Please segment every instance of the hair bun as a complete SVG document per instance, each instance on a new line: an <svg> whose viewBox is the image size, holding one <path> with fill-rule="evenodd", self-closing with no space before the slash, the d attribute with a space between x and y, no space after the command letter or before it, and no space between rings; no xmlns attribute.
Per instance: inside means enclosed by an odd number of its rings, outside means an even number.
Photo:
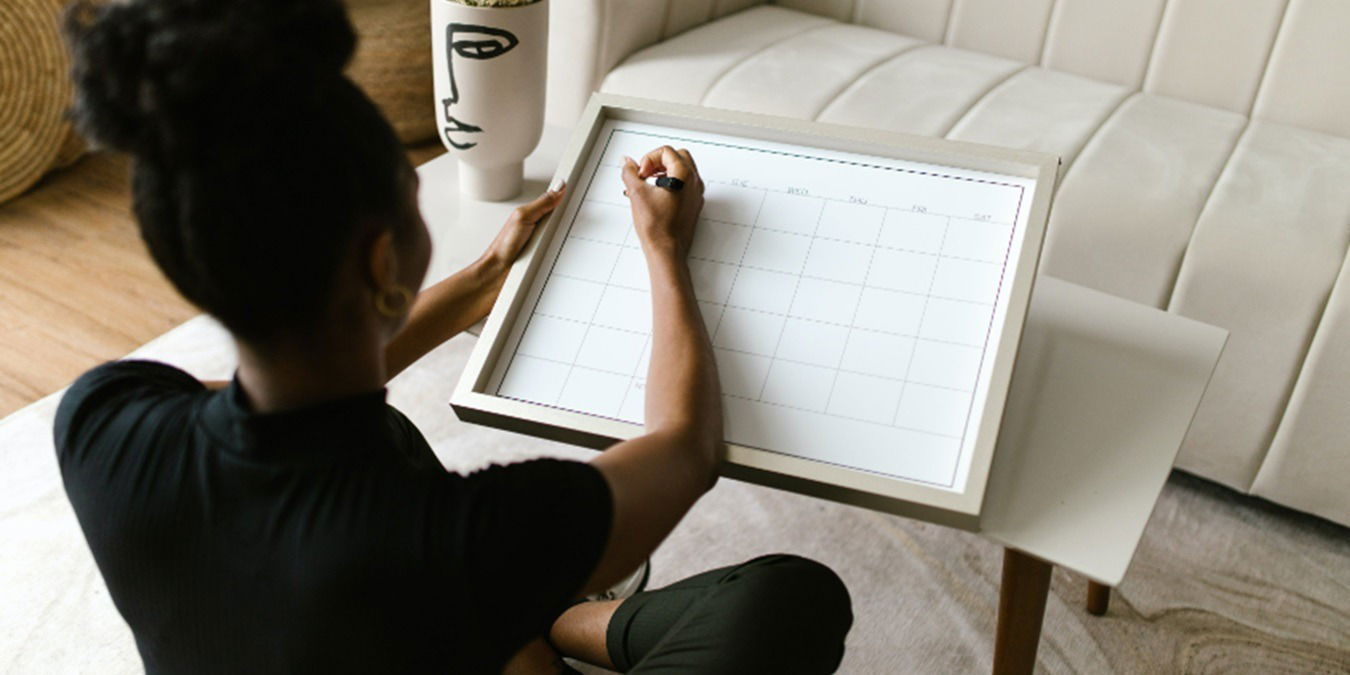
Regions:
<svg viewBox="0 0 1350 675"><path fill-rule="evenodd" d="M340 0L131 0L104 4L80 0L67 11L65 30L72 47L72 75L76 86L75 121L90 140L118 150L141 153L164 148L166 137L180 143L211 132L221 112L255 100L264 109L269 95L304 96L308 92L316 95L341 74L356 48L356 36ZM233 105L221 105L227 98Z"/></svg>
<svg viewBox="0 0 1350 675"><path fill-rule="evenodd" d="M76 91L73 115L81 132L91 141L120 150L131 151L138 145L145 123L140 98L144 66L144 47L150 27L142 5L138 3L97 6L87 2L78 2L67 10L64 27L72 52L72 76Z"/></svg>

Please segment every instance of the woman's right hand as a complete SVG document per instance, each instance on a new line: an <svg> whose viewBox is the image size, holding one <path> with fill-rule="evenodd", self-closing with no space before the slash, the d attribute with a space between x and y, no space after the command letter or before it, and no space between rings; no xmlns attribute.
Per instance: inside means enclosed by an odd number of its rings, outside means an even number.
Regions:
<svg viewBox="0 0 1350 675"><path fill-rule="evenodd" d="M687 150L663 146L648 153L638 161L625 157L622 178L631 204L632 214L638 235L646 254L670 255L681 261L687 257L692 243L696 223L703 204L704 186L692 157ZM685 183L683 189L676 191L648 184L645 178L664 175L679 179Z"/></svg>

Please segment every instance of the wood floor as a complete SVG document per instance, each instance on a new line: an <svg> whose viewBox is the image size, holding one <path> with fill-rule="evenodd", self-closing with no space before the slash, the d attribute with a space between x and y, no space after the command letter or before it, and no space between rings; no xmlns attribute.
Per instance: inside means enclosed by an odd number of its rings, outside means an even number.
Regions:
<svg viewBox="0 0 1350 675"><path fill-rule="evenodd" d="M48 177L30 192L0 206L0 418L61 388L90 367L121 356L199 312L178 295L148 257L130 213L127 161L121 157L95 153ZM410 160L418 164L444 152L438 144L409 150Z"/></svg>

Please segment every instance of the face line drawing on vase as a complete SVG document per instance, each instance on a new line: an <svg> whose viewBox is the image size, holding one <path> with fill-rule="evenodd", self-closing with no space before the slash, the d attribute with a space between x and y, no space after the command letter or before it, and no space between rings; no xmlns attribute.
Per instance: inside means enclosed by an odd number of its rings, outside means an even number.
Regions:
<svg viewBox="0 0 1350 675"><path fill-rule="evenodd" d="M481 127L456 119L451 113L451 107L459 101L459 94L455 78L453 61L455 54L468 59L485 60L501 56L516 46L519 42L515 35L506 30L487 26L451 22L446 27L446 65L450 89L450 96L442 100L446 125L443 130L447 143L458 150L466 150L477 146L476 142L458 142L450 135L455 132L478 133L484 131ZM457 33L467 37L455 38Z"/></svg>

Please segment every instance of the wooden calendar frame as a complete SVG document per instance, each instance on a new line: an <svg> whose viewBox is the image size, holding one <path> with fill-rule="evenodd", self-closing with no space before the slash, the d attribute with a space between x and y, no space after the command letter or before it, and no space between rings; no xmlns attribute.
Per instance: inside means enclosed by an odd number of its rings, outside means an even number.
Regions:
<svg viewBox="0 0 1350 675"><path fill-rule="evenodd" d="M1009 290L1009 303L991 373L991 377L964 491L953 491L867 471L729 443L723 475L827 499L971 530L978 530L989 473L1015 359L1029 302L1060 161L1052 155L858 128L602 94L590 100L553 177L577 186L592 148L608 120L622 120L676 127L693 131L726 134L763 141L804 145L821 149L888 157L1035 179L1020 259ZM576 192L569 192L512 268L451 398L452 408L461 420L597 449L643 434L642 426L494 395L488 392L513 326Z"/></svg>

